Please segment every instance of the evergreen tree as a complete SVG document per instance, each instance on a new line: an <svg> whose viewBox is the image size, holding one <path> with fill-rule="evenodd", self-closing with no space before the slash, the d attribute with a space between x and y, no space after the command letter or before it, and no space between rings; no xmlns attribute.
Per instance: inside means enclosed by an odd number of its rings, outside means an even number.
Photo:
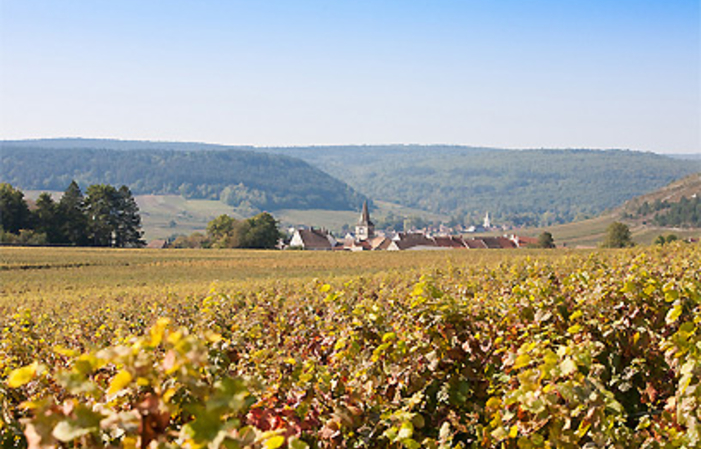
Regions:
<svg viewBox="0 0 701 449"><path fill-rule="evenodd" d="M24 194L19 190L14 188L8 183L0 183L0 222L2 226L2 230L14 234L18 234L21 229L30 229L32 228L30 211L24 198Z"/></svg>
<svg viewBox="0 0 701 449"><path fill-rule="evenodd" d="M45 192L40 194L36 202L36 208L33 212L35 228L36 232L45 234L48 243L61 243L63 240L61 229L61 223L58 206L49 194Z"/></svg>
<svg viewBox="0 0 701 449"><path fill-rule="evenodd" d="M96 184L88 187L86 191L85 204L85 211L87 218L87 222L88 238L90 246L114 246L115 242L115 233L117 226L118 220L117 216L118 212L119 196L118 192L113 186L101 184Z"/></svg>
<svg viewBox="0 0 701 449"><path fill-rule="evenodd" d="M140 247L146 243L142 240L143 232L141 229L141 220L138 206L128 186L122 185L117 193L117 214L115 234L115 246L120 247Z"/></svg>
<svg viewBox="0 0 701 449"><path fill-rule="evenodd" d="M85 211L85 207L83 194L80 188L76 182L73 180L61 198L58 204L58 212L61 222L61 232L63 239L62 243L66 243L77 246L84 246L88 245L87 228L87 217Z"/></svg>

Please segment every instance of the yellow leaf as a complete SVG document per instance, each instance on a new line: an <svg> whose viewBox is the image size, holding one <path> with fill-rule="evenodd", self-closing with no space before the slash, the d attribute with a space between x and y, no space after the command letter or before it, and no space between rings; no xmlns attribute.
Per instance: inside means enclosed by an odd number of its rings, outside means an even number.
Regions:
<svg viewBox="0 0 701 449"><path fill-rule="evenodd" d="M525 353L524 353L522 354L521 354L517 357L514 365L514 369L518 369L527 365L531 362L531 358L529 354Z"/></svg>
<svg viewBox="0 0 701 449"><path fill-rule="evenodd" d="M571 334L576 334L580 332L582 328L580 325L576 324L574 325L569 327L567 331Z"/></svg>
<svg viewBox="0 0 701 449"><path fill-rule="evenodd" d="M285 443L285 439L284 436L277 435L270 438L265 442L265 448L268 449L276 449L280 447Z"/></svg>
<svg viewBox="0 0 701 449"><path fill-rule="evenodd" d="M129 384L133 378L131 374L127 370L122 370L113 378L108 389L108 394L113 394L119 391Z"/></svg>
<svg viewBox="0 0 701 449"><path fill-rule="evenodd" d="M10 388L17 388L29 382L33 379L37 372L38 362L35 362L30 365L20 368L13 370L8 377L7 383Z"/></svg>
<svg viewBox="0 0 701 449"><path fill-rule="evenodd" d="M677 321L682 312L682 306L680 303L676 303L674 307L670 309L666 316L666 322L667 324L671 324Z"/></svg>
<svg viewBox="0 0 701 449"><path fill-rule="evenodd" d="M155 347L159 345L163 338L165 331L170 324L170 320L167 318L159 318L154 326L150 330L150 334L151 340L149 346Z"/></svg>
<svg viewBox="0 0 701 449"><path fill-rule="evenodd" d="M510 430L509 434L509 438L514 438L518 436L518 427L515 425L513 425Z"/></svg>

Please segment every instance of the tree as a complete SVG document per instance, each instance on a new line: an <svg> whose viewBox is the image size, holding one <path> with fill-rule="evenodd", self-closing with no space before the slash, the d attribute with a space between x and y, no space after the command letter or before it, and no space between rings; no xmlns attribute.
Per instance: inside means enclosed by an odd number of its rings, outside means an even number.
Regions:
<svg viewBox="0 0 701 449"><path fill-rule="evenodd" d="M546 232L541 233L538 238L538 242L536 243L536 247L539 248L548 248L548 249L557 247L556 246L553 237L551 233L546 231Z"/></svg>
<svg viewBox="0 0 701 449"><path fill-rule="evenodd" d="M24 199L24 194L19 190L14 188L8 183L2 183L0 186L0 222L2 226L2 230L14 234L18 234L21 229L31 229L31 216L26 202Z"/></svg>
<svg viewBox="0 0 701 449"><path fill-rule="evenodd" d="M117 193L116 203L115 238L115 247L140 247L146 243L142 240L143 232L141 229L141 220L138 206L128 186L122 185Z"/></svg>
<svg viewBox="0 0 701 449"><path fill-rule="evenodd" d="M62 220L61 231L63 239L62 243L66 243L77 246L83 246L88 245L88 241L87 218L85 210L85 203L83 194L80 188L76 182L73 180L59 201L58 206L58 212L61 222Z"/></svg>
<svg viewBox="0 0 701 449"><path fill-rule="evenodd" d="M240 247L244 248L263 249L271 249L276 247L281 236L277 222L273 216L267 212L263 212L251 218L245 220L241 232L241 236Z"/></svg>
<svg viewBox="0 0 701 449"><path fill-rule="evenodd" d="M61 228L61 222L58 205L54 202L50 194L45 192L40 194L36 202L36 208L33 212L35 228L36 232L45 234L48 243L62 243L63 239Z"/></svg>
<svg viewBox="0 0 701 449"><path fill-rule="evenodd" d="M238 247L238 221L232 217L225 214L223 214L208 223L207 228L207 235L212 247L219 248L231 248Z"/></svg>
<svg viewBox="0 0 701 449"><path fill-rule="evenodd" d="M654 243L658 245L664 245L664 244L673 242L678 240L680 238L675 234L669 234L665 237L664 235L660 235L655 239Z"/></svg>
<svg viewBox="0 0 701 449"><path fill-rule="evenodd" d="M600 245L605 248L622 248L635 246L628 226L619 222L613 222L607 229L605 239Z"/></svg>
<svg viewBox="0 0 701 449"><path fill-rule="evenodd" d="M97 184L88 187L85 200L85 211L88 223L88 238L94 246L137 247L145 244L142 240L141 221L137 205L130 191L125 185L118 190L109 185Z"/></svg>
<svg viewBox="0 0 701 449"><path fill-rule="evenodd" d="M269 249L275 248L281 236L277 221L268 213L264 212L245 220L239 221L227 215L222 215L209 222L207 229L207 234L210 240L212 247L225 248L236 248Z"/></svg>
<svg viewBox="0 0 701 449"><path fill-rule="evenodd" d="M117 225L117 216L118 192L113 186L101 184L96 184L88 187L86 191L85 206L85 211L87 216L88 228L88 236L91 246L98 246L105 247L114 245L115 239L114 235Z"/></svg>

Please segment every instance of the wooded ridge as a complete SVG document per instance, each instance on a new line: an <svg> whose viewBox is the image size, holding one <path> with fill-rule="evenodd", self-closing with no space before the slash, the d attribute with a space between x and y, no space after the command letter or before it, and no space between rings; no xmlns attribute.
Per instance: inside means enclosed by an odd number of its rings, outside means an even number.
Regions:
<svg viewBox="0 0 701 449"><path fill-rule="evenodd" d="M180 142L153 142L87 139L46 139L1 142L3 167L2 180L26 189L63 189L73 177L84 183L100 182L129 184L135 193L179 193L189 198L221 199L229 204L257 209L308 209L347 210L357 208L362 196L453 217L456 222L478 223L487 211L496 223L545 226L595 216L639 195L658 189L679 178L701 170L701 160L690 158L686 160L638 151L569 149L551 150L514 150L442 145L387 145L280 147L242 147ZM56 149L71 150L70 154Z"/></svg>

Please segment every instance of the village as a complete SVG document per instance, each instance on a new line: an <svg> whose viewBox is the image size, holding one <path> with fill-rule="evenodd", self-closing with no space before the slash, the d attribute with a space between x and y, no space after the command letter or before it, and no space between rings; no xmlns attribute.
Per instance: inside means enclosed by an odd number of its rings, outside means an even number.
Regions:
<svg viewBox="0 0 701 449"><path fill-rule="evenodd" d="M341 238L336 238L330 231L313 227L290 229L291 239L284 249L294 249L320 251L376 251L380 250L393 251L418 250L482 249L510 249L524 247L538 243L536 238L512 235L466 238L461 235L451 234L447 229L436 232L417 231L388 233L383 231L376 231L375 226L370 217L367 201L365 201L354 233L348 233ZM492 227L487 213L481 229L489 231Z"/></svg>

